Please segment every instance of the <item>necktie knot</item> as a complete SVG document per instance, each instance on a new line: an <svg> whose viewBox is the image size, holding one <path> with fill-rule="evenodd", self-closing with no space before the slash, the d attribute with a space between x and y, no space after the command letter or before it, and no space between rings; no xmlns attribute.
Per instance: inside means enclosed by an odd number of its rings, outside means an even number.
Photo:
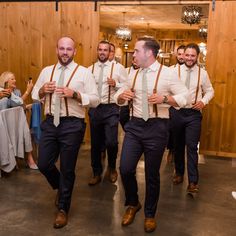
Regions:
<svg viewBox="0 0 236 236"><path fill-rule="evenodd" d="M149 68L144 68L143 71L143 75L147 75L146 74L149 70Z"/></svg>

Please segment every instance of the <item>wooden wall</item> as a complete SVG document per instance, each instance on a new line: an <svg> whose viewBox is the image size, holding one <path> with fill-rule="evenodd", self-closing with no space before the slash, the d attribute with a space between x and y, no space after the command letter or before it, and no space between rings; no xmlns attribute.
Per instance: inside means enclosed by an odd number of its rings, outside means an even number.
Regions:
<svg viewBox="0 0 236 236"><path fill-rule="evenodd" d="M56 53L56 43L59 37L64 36L70 36L77 42L77 53L74 60L81 65L88 66L92 64L96 58L96 50L99 37L99 12L94 12L94 2L89 2L79 3L73 2L59 3L59 10L55 11L55 2L16 2L12 3L0 2L0 73L8 70L13 72L16 76L17 82L17 86L23 93L26 88L26 82L31 76L34 83L37 79L39 74L43 67L53 64L57 62ZM85 135L85 140L88 141L90 137L88 128ZM31 99L28 99L27 103L31 103Z"/></svg>
<svg viewBox="0 0 236 236"><path fill-rule="evenodd" d="M96 50L99 34L99 13L94 11L94 2L77 3L73 2L67 2L59 3L59 9L56 13L55 6L55 2L15 2L11 3L1 2L0 7L0 74L4 71L9 70L15 73L17 80L17 87L23 91L26 86L25 82L31 76L35 82L42 68L48 65L53 64L57 61L55 50L57 39L62 36L67 35L73 38L77 44L77 54L75 57L75 61L83 65L88 66L96 59Z"/></svg>
<svg viewBox="0 0 236 236"><path fill-rule="evenodd" d="M235 97L236 89L236 59L235 55L236 51L236 1L216 1L215 11L212 11L212 5L210 4L208 29L207 58L207 69L215 90L215 96L211 103L207 108L204 113L201 142L200 148L200 152L204 154L220 156L236 157L236 101Z"/></svg>

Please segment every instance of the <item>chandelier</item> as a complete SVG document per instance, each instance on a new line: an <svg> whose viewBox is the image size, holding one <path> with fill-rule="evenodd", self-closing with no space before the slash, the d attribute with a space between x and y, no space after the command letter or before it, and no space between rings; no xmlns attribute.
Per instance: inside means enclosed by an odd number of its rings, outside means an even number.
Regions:
<svg viewBox="0 0 236 236"><path fill-rule="evenodd" d="M126 41L130 41L131 39L131 33L132 33L130 28L127 28L129 27L125 25L125 13L127 12L123 12L123 25L120 25L116 30L116 36L121 39Z"/></svg>
<svg viewBox="0 0 236 236"><path fill-rule="evenodd" d="M200 22L201 16L201 12L202 8L197 6L184 6L182 9L182 23L189 24L190 24L190 26L193 24L198 24Z"/></svg>
<svg viewBox="0 0 236 236"><path fill-rule="evenodd" d="M200 37L205 39L206 40L207 39L208 29L207 25L206 24L199 27L199 35Z"/></svg>

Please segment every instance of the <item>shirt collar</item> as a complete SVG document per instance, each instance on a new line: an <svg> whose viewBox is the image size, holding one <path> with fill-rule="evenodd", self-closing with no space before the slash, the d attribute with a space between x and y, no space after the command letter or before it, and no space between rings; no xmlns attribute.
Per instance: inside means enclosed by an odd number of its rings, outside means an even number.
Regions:
<svg viewBox="0 0 236 236"><path fill-rule="evenodd" d="M104 64L104 66L107 66L111 64L112 63L108 60L104 63L103 63L98 60L98 66L102 66L100 65Z"/></svg>
<svg viewBox="0 0 236 236"><path fill-rule="evenodd" d="M142 68L142 70L147 69L147 72L151 71L154 72L158 70L161 65L158 61L156 61L148 67L146 68Z"/></svg>
<svg viewBox="0 0 236 236"><path fill-rule="evenodd" d="M187 71L190 69L190 71L193 71L199 66L196 64L192 67L191 68L187 67L184 63L183 65L180 66L183 66L184 70Z"/></svg>
<svg viewBox="0 0 236 236"><path fill-rule="evenodd" d="M67 66L66 64L66 68L70 70L73 70L76 63L75 63L73 59ZM59 70L64 66L59 63L61 62L58 62L57 65L57 69L59 69Z"/></svg>

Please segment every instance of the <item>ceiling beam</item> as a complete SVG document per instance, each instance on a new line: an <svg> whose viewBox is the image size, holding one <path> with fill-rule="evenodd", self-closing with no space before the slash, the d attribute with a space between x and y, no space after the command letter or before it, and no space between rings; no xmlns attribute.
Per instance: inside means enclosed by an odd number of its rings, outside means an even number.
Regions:
<svg viewBox="0 0 236 236"><path fill-rule="evenodd" d="M101 1L99 0L100 5L185 5L189 4L193 5L200 4L208 4L212 1L190 1L182 0L164 1L161 0L157 1L156 0L150 1L135 1L137 0L131 1Z"/></svg>

